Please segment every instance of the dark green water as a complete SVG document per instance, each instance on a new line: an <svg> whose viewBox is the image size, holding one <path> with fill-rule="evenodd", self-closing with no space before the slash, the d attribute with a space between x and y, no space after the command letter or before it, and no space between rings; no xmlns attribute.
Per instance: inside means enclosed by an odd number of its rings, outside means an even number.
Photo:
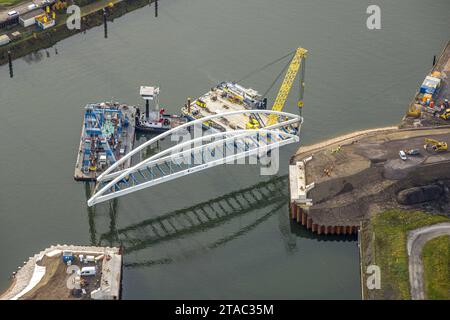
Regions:
<svg viewBox="0 0 450 320"><path fill-rule="evenodd" d="M417 87L431 66L433 55L438 54L450 37L449 2L445 0L425 1L414 0L376 1L382 8L382 30L370 31L366 28L366 11L369 1L351 0L243 0L160 0L159 18L153 18L153 8L145 8L129 14L109 25L109 39L103 39L103 27L97 28L63 41L57 45L59 55L50 49L50 58L43 52L14 62L15 77L10 80L6 66L0 67L0 100L1 114L0 137L0 288L7 288L9 275L31 255L52 244L59 243L117 245L119 238L129 250L125 257L123 298L329 298L360 298L357 242L348 239L316 237L288 221L286 185L271 197L263 197L252 210L242 210L235 204L234 211L216 223L205 223L191 232L178 234L159 242L149 240L148 220L172 214L177 210L212 201L218 197L268 181L274 177L260 177L258 167L223 166L120 198L115 204L103 204L90 211L86 207L85 187L72 179L82 120L82 108L86 103L114 98L125 103L139 103L138 86L145 84L160 84L162 105L175 114L187 97L201 95L217 82L237 79L299 46L309 49L303 132L303 143L310 143L342 133L364 128L391 125L398 122ZM276 65L243 83L264 92L283 65ZM284 164L298 146L290 146L282 150L281 160ZM285 110L295 112L295 94ZM288 170L284 165L278 175L282 182ZM273 99L277 90L272 90L269 95Z"/></svg>

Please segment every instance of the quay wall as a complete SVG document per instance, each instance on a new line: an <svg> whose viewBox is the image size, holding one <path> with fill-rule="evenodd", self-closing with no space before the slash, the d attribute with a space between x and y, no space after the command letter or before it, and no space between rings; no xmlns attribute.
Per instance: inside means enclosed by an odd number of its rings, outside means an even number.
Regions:
<svg viewBox="0 0 450 320"><path fill-rule="evenodd" d="M314 205L310 207L299 205L294 202L290 202L290 215L291 219L304 226L313 233L329 235L336 235L357 234L361 224L369 218L372 205L377 204L399 206L396 199L398 192L404 189L418 186L422 186L444 180L450 179L450 161L443 161L434 163L425 164L408 173L405 178L397 180L390 180L384 179L384 183L380 183L379 178L383 179L383 172L377 167L372 167L352 176L340 177L317 184L310 192L315 191L312 197ZM338 193L339 188L348 182L355 183L354 188L360 189L370 185L378 185L374 192L365 194L357 198L353 197L351 193L342 195ZM339 203L328 206L324 201L340 197L346 197L351 198L351 201L343 201ZM323 191L333 189L334 195L329 196ZM375 173L379 179L373 179ZM337 185L329 187L333 183ZM323 186L320 184L329 184Z"/></svg>

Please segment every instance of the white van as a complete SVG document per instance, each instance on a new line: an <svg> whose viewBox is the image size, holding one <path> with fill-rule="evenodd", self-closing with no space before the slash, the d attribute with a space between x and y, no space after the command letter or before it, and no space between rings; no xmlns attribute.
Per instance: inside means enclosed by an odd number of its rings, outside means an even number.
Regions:
<svg viewBox="0 0 450 320"><path fill-rule="evenodd" d="M80 276L95 276L96 274L96 267L94 266L91 266L87 267L83 267L79 273Z"/></svg>

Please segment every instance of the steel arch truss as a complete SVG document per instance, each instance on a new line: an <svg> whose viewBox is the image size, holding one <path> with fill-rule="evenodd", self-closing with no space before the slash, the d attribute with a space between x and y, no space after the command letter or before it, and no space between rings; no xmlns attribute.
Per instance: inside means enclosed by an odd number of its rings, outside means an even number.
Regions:
<svg viewBox="0 0 450 320"><path fill-rule="evenodd" d="M116 162L97 178L97 185L94 193L88 201L88 206L90 206L149 187L216 166L227 163L231 163L249 157L263 156L272 150L284 145L298 142L302 120L300 116L287 113L269 110L240 110L204 117L187 123L158 135L152 139L137 147ZM279 118L279 122L273 125L256 129L241 129L225 131L211 130L204 133L199 129L210 121L237 115L252 115L260 120L262 115L266 116L275 115ZM168 136L185 136L190 132L194 132L193 138L189 134L189 139L172 147L157 153L144 159L137 164L127 169L121 169L126 161L143 150L157 143Z"/></svg>

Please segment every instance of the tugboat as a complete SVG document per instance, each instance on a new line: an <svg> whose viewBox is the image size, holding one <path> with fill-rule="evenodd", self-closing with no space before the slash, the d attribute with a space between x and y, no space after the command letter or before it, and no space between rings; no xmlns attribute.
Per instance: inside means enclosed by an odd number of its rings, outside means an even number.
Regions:
<svg viewBox="0 0 450 320"><path fill-rule="evenodd" d="M165 109L159 107L159 94L160 90L159 87L145 86L140 86L140 95L145 101L146 106L145 113L141 113L140 109L137 107L135 126L136 131L151 133L160 133L171 129L187 122L187 119L183 116L165 114ZM153 109L150 111L150 101L153 101Z"/></svg>

